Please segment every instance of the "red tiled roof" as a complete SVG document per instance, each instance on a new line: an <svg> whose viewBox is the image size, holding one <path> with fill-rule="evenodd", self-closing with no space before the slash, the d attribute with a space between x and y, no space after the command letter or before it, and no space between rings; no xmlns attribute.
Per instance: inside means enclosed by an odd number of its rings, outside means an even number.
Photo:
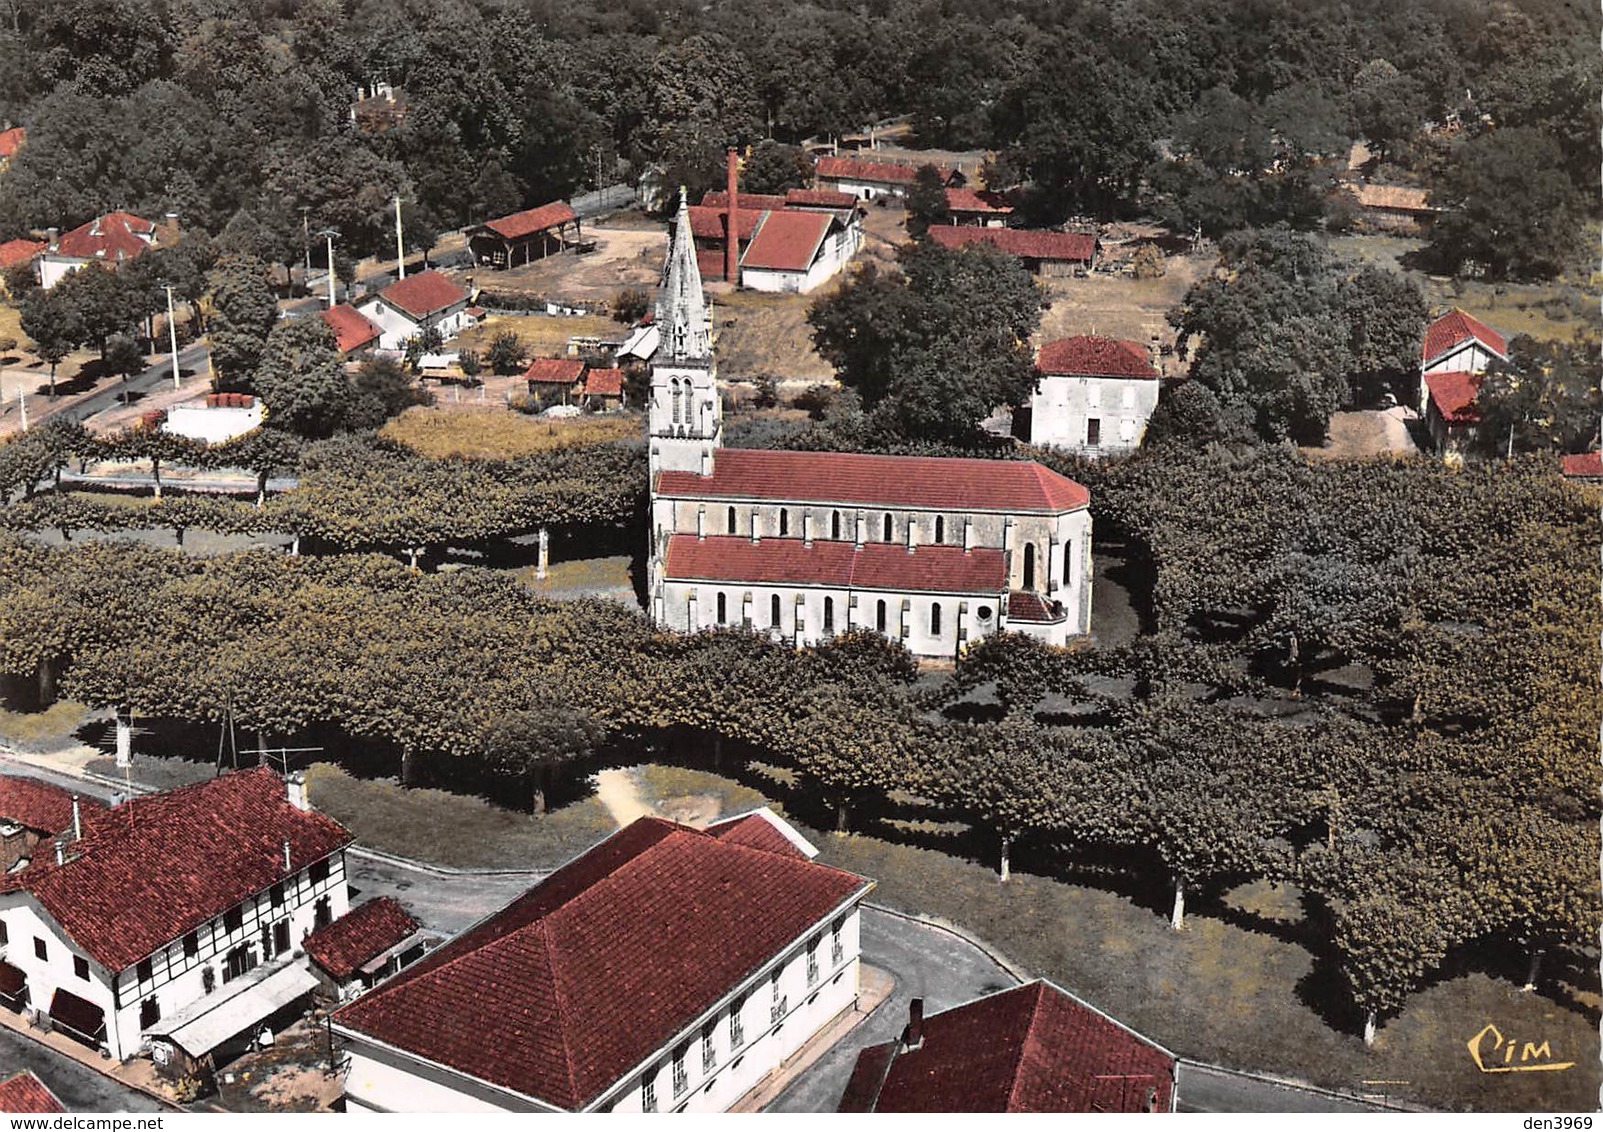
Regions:
<svg viewBox="0 0 1603 1132"><path fill-rule="evenodd" d="M589 369L585 377L584 392L589 395L621 397L623 390L624 373L622 369L616 368Z"/></svg>
<svg viewBox="0 0 1603 1132"><path fill-rule="evenodd" d="M152 222L123 211L114 211L89 222L60 236L56 249L62 255L113 263L138 257L148 246L156 228Z"/></svg>
<svg viewBox="0 0 1603 1132"><path fill-rule="evenodd" d="M920 165L902 163L880 162L849 157L823 155L816 160L815 172L818 177L856 182L879 183L908 186L915 182ZM958 175L958 171L946 167L936 166L944 182L950 182Z"/></svg>
<svg viewBox="0 0 1603 1132"><path fill-rule="evenodd" d="M14 239L0 244L0 269L4 269L27 262L46 249L46 242L27 239Z"/></svg>
<svg viewBox="0 0 1603 1132"><path fill-rule="evenodd" d="M1023 621L1041 623L1051 622L1053 617L1042 597L1031 591L1016 591L1010 591L1008 605L1009 621Z"/></svg>
<svg viewBox="0 0 1603 1132"><path fill-rule="evenodd" d="M787 200L786 195L739 192L738 197L738 205L741 210L766 211L786 208ZM728 195L726 190L710 190L704 194L699 207L715 209L721 213L728 208Z"/></svg>
<svg viewBox="0 0 1603 1132"><path fill-rule="evenodd" d="M585 375L586 363L581 359L555 358L535 358L529 364L523 375L528 381L535 383L572 385Z"/></svg>
<svg viewBox="0 0 1603 1132"><path fill-rule="evenodd" d="M1046 343L1039 349L1036 366L1043 373L1052 375L1156 378L1160 376L1150 363L1146 349L1138 342L1091 335L1080 335Z"/></svg>
<svg viewBox="0 0 1603 1132"><path fill-rule="evenodd" d="M711 476L679 471L659 472L657 491L664 496L781 500L802 503L907 507L929 510L1057 513L1087 506L1090 495L1085 487L1034 462L1021 461L736 449L719 449Z"/></svg>
<svg viewBox="0 0 1603 1132"><path fill-rule="evenodd" d="M0 132L0 159L12 158L26 141L26 129L22 127L14 127Z"/></svg>
<svg viewBox="0 0 1603 1132"><path fill-rule="evenodd" d="M1504 337L1484 323L1456 307L1432 322L1425 332L1422 351L1422 361L1428 364L1468 342L1477 341L1502 358L1507 359L1507 345Z"/></svg>
<svg viewBox="0 0 1603 1132"><path fill-rule="evenodd" d="M0 1113L63 1113L68 1111L42 1081L30 1071L24 1070L0 1083Z"/></svg>
<svg viewBox="0 0 1603 1132"><path fill-rule="evenodd" d="M1479 421L1479 415L1474 403L1480 384L1480 375L1464 371L1444 371L1425 375L1430 400L1435 406L1446 424L1473 424Z"/></svg>
<svg viewBox="0 0 1603 1132"><path fill-rule="evenodd" d="M784 199L785 208L812 208L851 209L857 207L858 199L851 194L828 189L811 189L800 188L787 190Z"/></svg>
<svg viewBox="0 0 1603 1132"><path fill-rule="evenodd" d="M72 824L72 792L37 779L19 776L0 775L0 819L7 819L34 830L53 835L67 830ZM85 821L89 820L90 812L104 809L104 804L96 798L80 795L80 805Z"/></svg>
<svg viewBox="0 0 1603 1132"><path fill-rule="evenodd" d="M965 594L1000 594L1006 587L1006 561L1002 550L926 544L909 554L902 543L867 542L858 550L851 541L815 540L810 548L796 538L764 538L755 544L742 535L699 538L692 534L671 535L665 559L665 576L671 579L756 584L813 585L843 588Z"/></svg>
<svg viewBox="0 0 1603 1132"><path fill-rule="evenodd" d="M391 897L376 897L305 937L302 945L308 956L338 981L350 978L362 964L403 941L418 930L420 923Z"/></svg>
<svg viewBox="0 0 1603 1132"><path fill-rule="evenodd" d="M321 318L334 333L337 349L343 354L348 354L378 340L383 330L355 308L343 303L320 311Z"/></svg>
<svg viewBox="0 0 1603 1132"><path fill-rule="evenodd" d="M949 210L955 212L970 212L1003 215L1012 213L1014 209L1001 194L985 190L949 187L945 191L946 203Z"/></svg>
<svg viewBox="0 0 1603 1132"><path fill-rule="evenodd" d="M71 844L65 865L39 859L27 870L0 878L0 892L21 888L38 900L66 931L74 943L112 971L119 971L284 878L283 842L290 840L292 873L329 856L353 840L343 826L316 811L301 811L287 802L283 782L268 768L256 768L170 791L134 798L113 808L84 814L84 838Z"/></svg>
<svg viewBox="0 0 1603 1132"><path fill-rule="evenodd" d="M467 300L468 292L438 271L426 269L389 285L382 293L383 298L393 306L419 319Z"/></svg>
<svg viewBox="0 0 1603 1132"><path fill-rule="evenodd" d="M792 855L804 860L812 859L760 811L742 815L707 825L706 832L724 841L776 853Z"/></svg>
<svg viewBox="0 0 1603 1132"><path fill-rule="evenodd" d="M893 1042L862 1051L839 1111L910 1112L1121 1112L1170 1111L1175 1063L1173 1055L1044 981L1035 981L925 1018L921 1046L901 1051Z"/></svg>
<svg viewBox="0 0 1603 1132"><path fill-rule="evenodd" d="M944 247L957 248L979 243L989 245L1022 258L1088 263L1093 259L1096 243L1095 237L1084 234L1043 230L958 226L934 226L928 232L930 239Z"/></svg>
<svg viewBox="0 0 1603 1132"><path fill-rule="evenodd" d="M834 220L829 213L802 211L769 212L741 258L741 267L805 273L811 265Z"/></svg>
<svg viewBox="0 0 1603 1132"><path fill-rule="evenodd" d="M1603 452L1591 451L1586 453L1566 455L1562 457L1562 474L1568 477L1589 479L1596 478L1603 478Z"/></svg>
<svg viewBox="0 0 1603 1132"><path fill-rule="evenodd" d="M484 227L506 239L518 239L577 219L576 214L566 201L556 201L486 222Z"/></svg>
<svg viewBox="0 0 1603 1132"><path fill-rule="evenodd" d="M336 1026L566 1110L584 1107L834 911L866 892L870 884L856 875L790 855L737 844L672 822L643 817L566 865L506 907L333 1015Z"/></svg>
<svg viewBox="0 0 1603 1132"><path fill-rule="evenodd" d="M693 206L688 209L693 237L723 241L727 206L716 208L701 206ZM750 241L763 215L763 210L743 206L746 198L742 197L742 206L737 208L738 238L742 241Z"/></svg>

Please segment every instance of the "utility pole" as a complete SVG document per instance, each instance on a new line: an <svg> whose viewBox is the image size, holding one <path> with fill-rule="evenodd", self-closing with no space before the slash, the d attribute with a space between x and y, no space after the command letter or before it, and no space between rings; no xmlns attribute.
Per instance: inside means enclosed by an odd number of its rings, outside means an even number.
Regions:
<svg viewBox="0 0 1603 1132"><path fill-rule="evenodd" d="M161 285L166 293L173 376L175 390L181 388L176 327L173 296L173 288L171 284L163 283Z"/></svg>
<svg viewBox="0 0 1603 1132"><path fill-rule="evenodd" d="M335 268L333 238L335 232L331 229L326 229L322 234L327 240L327 254L328 276L327 288L328 294L328 304L331 309L336 304L335 293Z"/></svg>
<svg viewBox="0 0 1603 1132"><path fill-rule="evenodd" d="M18 393L18 402L21 415L21 428L24 433L28 428L28 422L25 398L25 392L19 388Z"/></svg>
<svg viewBox="0 0 1603 1132"><path fill-rule="evenodd" d="M398 262L398 280L404 280L405 274L401 203L401 198L398 193L395 198L396 226L396 238Z"/></svg>
<svg viewBox="0 0 1603 1132"><path fill-rule="evenodd" d="M303 220L303 244L305 275L304 284L309 293L310 287L311 264L310 253L309 214L309 206L303 205L298 209L302 212Z"/></svg>

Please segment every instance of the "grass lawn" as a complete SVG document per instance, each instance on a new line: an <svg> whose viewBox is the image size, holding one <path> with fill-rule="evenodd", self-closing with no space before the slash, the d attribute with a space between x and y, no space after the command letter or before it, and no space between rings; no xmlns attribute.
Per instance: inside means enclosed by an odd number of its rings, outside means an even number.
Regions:
<svg viewBox="0 0 1603 1132"><path fill-rule="evenodd" d="M16 351L9 352L14 354L26 351L32 342L20 329L20 310L6 302L0 302L0 339L16 339L18 346Z"/></svg>
<svg viewBox="0 0 1603 1132"><path fill-rule="evenodd" d="M635 414L590 415L563 420L527 416L499 407L438 409L422 406L410 408L384 426L381 435L408 446L426 457L513 458L558 448L638 439L642 434L641 418Z"/></svg>
<svg viewBox="0 0 1603 1132"><path fill-rule="evenodd" d="M590 315L574 316L510 315L491 313L481 325L463 331L453 342L454 348L476 350L482 355L495 335L506 330L513 330L528 346L532 356L565 356L570 336L608 337L621 334L625 328L607 317Z"/></svg>
<svg viewBox="0 0 1603 1132"><path fill-rule="evenodd" d="M93 713L86 705L66 700L58 700L47 708L37 712L22 712L0 709L0 742L16 748L34 751L46 750L76 743L75 732Z"/></svg>
<svg viewBox="0 0 1603 1132"><path fill-rule="evenodd" d="M633 598L633 585L629 558L622 555L551 562L545 580L536 579L537 566L518 567L513 573L519 580L542 596L565 599L595 595Z"/></svg>
<svg viewBox="0 0 1603 1132"><path fill-rule="evenodd" d="M1328 1025L1316 1004L1338 998L1299 936L1303 912L1295 890L1259 884L1234 892L1225 903L1191 913L1182 932L1169 930L1166 907L1149 907L1127 895L1016 871L1004 886L990 866L938 851L861 834L840 837L803 828L827 862L878 880L871 900L960 925L1033 974L1045 975L1187 1058L1303 1079L1350 1092L1380 1094L1438 1109L1585 1111L1594 1106L1600 1080L1595 989L1523 994L1510 982L1474 972L1456 975L1414 996L1403 1016L1385 1021L1371 1050L1352 1029ZM612 823L593 797L541 817L511 813L479 800L352 779L333 767L316 766L309 775L312 800L351 827L364 844L456 866L547 867L562 862L612 831ZM641 799L658 812L699 822L764 803L764 793L728 777L675 766L648 765L625 768ZM1576 1062L1562 1072L1483 1074L1474 1067L1465 1044L1489 1022L1519 1041L1549 1041L1555 1060ZM952 831L923 830L932 839Z"/></svg>

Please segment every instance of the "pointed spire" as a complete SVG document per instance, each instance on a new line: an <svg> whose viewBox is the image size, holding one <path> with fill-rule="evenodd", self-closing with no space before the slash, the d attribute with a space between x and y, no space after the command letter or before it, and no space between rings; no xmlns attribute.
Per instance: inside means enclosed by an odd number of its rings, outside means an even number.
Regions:
<svg viewBox="0 0 1603 1132"><path fill-rule="evenodd" d="M690 222L687 193L681 186L681 197L657 305L656 320L664 339L662 345L666 359L678 361L711 359L710 318L703 291Z"/></svg>

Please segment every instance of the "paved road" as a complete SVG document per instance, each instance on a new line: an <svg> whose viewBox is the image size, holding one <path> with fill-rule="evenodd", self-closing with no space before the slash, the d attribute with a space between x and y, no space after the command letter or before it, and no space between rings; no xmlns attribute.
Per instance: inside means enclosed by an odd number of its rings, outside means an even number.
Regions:
<svg viewBox="0 0 1603 1132"><path fill-rule="evenodd" d="M429 929L454 935L491 912L504 906L539 880L543 874L439 874L417 870L397 863L355 852L347 854L347 870L353 903L378 895L389 895L409 907Z"/></svg>
<svg viewBox="0 0 1603 1132"><path fill-rule="evenodd" d="M0 1028L0 1079L25 1069L31 1070L48 1086L71 1112L128 1112L147 1113L172 1111L145 1095L95 1071L56 1051L6 1029Z"/></svg>
<svg viewBox="0 0 1603 1132"><path fill-rule="evenodd" d="M162 480L164 491L225 493L254 496L257 488L255 475L235 475L175 476L169 472ZM72 472L64 469L61 475L61 482L85 485L139 490L153 487L154 481L150 474L137 471L108 475ZM269 495L295 489L298 485L297 477L268 477L267 486Z"/></svg>
<svg viewBox="0 0 1603 1132"><path fill-rule="evenodd" d="M1239 1073L1182 1062L1179 1070L1177 1088L1178 1112L1322 1112L1345 1113L1388 1111L1385 1107L1300 1087L1284 1085Z"/></svg>
<svg viewBox="0 0 1603 1132"><path fill-rule="evenodd" d="M164 381L170 381L172 377L170 354L142 373L124 382L111 382L106 387L59 411L55 416L65 420L79 421L118 405L126 395L147 393ZM179 352L180 371L184 373L193 373L204 367L208 354L208 346L199 343L188 346Z"/></svg>

